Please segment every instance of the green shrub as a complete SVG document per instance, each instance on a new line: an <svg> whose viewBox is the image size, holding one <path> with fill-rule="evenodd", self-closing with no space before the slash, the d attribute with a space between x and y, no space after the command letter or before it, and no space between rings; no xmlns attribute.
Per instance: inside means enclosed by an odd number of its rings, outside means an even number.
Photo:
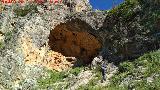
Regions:
<svg viewBox="0 0 160 90"><path fill-rule="evenodd" d="M75 75L76 76L85 68L82 67L76 67L72 69L68 72Z"/></svg>
<svg viewBox="0 0 160 90"><path fill-rule="evenodd" d="M51 85L58 81L60 81L67 77L67 75L63 72L58 72L50 70L47 71L47 72L49 76L50 77L42 78L38 79L38 82L37 80L39 88L45 89L50 86L53 86Z"/></svg>
<svg viewBox="0 0 160 90"><path fill-rule="evenodd" d="M125 78L129 78L132 77L130 81L129 82L128 81L129 85L127 85L128 90L130 88L134 89L132 88L135 88L137 90L158 90L160 89L159 85L160 81L160 69L159 70L160 66L159 67L160 63L160 50L157 51L153 52L152 52L144 55L140 57L134 61L133 62L129 62L127 61L120 64L119 67L120 70L119 71L111 80L111 85L110 85L106 88L111 87L111 89L114 85L114 87L118 85L118 89L119 88L121 87L119 86ZM147 82L147 78L153 76L151 75L156 75L154 74L159 75L159 76L157 76L153 77L153 81L154 83L150 82L152 83ZM144 70L139 69L140 67L144 69L146 70ZM139 79L136 77L141 77L139 82ZM124 87L126 87L125 84ZM110 90L109 88L108 90Z"/></svg>
<svg viewBox="0 0 160 90"><path fill-rule="evenodd" d="M21 8L17 8L13 10L16 15L19 16L23 17L27 15L29 13L33 11L34 12L38 11L37 8L37 6L33 4L28 4L30 5L27 5Z"/></svg>
<svg viewBox="0 0 160 90"><path fill-rule="evenodd" d="M130 62L126 61L126 62L120 64L119 69L121 72L132 71L134 68L134 66L132 62Z"/></svg>
<svg viewBox="0 0 160 90"><path fill-rule="evenodd" d="M37 81L38 84L38 88L45 89L49 87L53 88L54 89L55 89L53 84L57 82L59 82L63 81L63 79L68 77L70 74L74 74L76 76L85 68L82 67L77 67L66 71L58 72L50 70L47 70L48 77L43 78L39 78Z"/></svg>
<svg viewBox="0 0 160 90"><path fill-rule="evenodd" d="M5 41L8 41L12 39L13 33L14 32L8 32L6 33L5 34Z"/></svg>
<svg viewBox="0 0 160 90"><path fill-rule="evenodd" d="M0 44L0 50L3 46L3 43L1 41Z"/></svg>

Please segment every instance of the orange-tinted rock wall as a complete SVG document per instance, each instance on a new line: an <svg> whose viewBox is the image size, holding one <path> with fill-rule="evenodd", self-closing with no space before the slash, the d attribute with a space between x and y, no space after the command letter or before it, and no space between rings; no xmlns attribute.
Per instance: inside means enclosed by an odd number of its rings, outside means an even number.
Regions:
<svg viewBox="0 0 160 90"><path fill-rule="evenodd" d="M101 47L101 43L91 34L86 31L81 31L81 27L83 27L87 29L85 26L81 26L80 24L73 25L75 24L61 24L57 26L51 32L49 38L49 45L53 51L56 51L61 53L65 56L72 57L80 58L78 59L84 60L84 63L88 63L91 62L93 57L97 55L98 51ZM88 29L90 29L89 27Z"/></svg>

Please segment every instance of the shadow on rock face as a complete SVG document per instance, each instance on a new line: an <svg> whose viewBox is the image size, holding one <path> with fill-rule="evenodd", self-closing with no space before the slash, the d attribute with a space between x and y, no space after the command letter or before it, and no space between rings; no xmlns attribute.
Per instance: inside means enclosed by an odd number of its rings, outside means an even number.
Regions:
<svg viewBox="0 0 160 90"><path fill-rule="evenodd" d="M79 59L77 60L82 60L82 62L86 64L91 62L94 56L95 57L98 53L98 52L101 47L102 46L100 42L95 36L88 32L94 31L87 23L78 19L74 19L74 20L69 21L65 23L62 23L57 26L50 32L49 39L49 45L52 50L63 54L64 56L69 57L75 57Z"/></svg>
<svg viewBox="0 0 160 90"><path fill-rule="evenodd" d="M5 34L0 31L0 34L3 35Z"/></svg>
<svg viewBox="0 0 160 90"><path fill-rule="evenodd" d="M125 6L121 8L117 8L117 11L113 12L109 12L109 14L107 14L104 22L102 27L100 29L102 34L106 35L105 39L106 41L105 47L109 49L108 50L110 54L108 58L106 58L112 62L119 64L119 62L125 61L126 60L130 60L132 61L142 55L151 51L158 50L160 47L160 24L160 20L158 20L158 17L153 17L157 19L150 18L152 17L146 12L143 12L147 9L141 10L137 9L137 10L132 13L134 13L133 15L129 15L129 17L126 17L124 11ZM152 14L156 12L152 11L153 10L157 10L157 8L155 7L149 7L153 9L150 11L148 11ZM128 9L127 13L128 12L132 9L135 7ZM150 4L152 3L147 3Z"/></svg>

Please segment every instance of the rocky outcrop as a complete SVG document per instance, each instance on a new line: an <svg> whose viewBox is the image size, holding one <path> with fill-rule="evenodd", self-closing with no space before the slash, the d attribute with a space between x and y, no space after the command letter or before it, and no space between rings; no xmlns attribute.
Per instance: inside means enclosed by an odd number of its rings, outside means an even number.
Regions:
<svg viewBox="0 0 160 90"><path fill-rule="evenodd" d="M127 1L120 6L106 13L102 11L92 11L90 6L87 0L68 0L61 4L49 4L49 2L45 2L41 4L31 4L27 3L23 6L18 5L14 4L9 6L3 6L3 10L0 15L0 30L3 34L3 46L0 50L0 82L3 88L16 89L34 89L33 86L36 85L36 79L44 74L43 71L44 67L50 69L60 71L67 69L73 66L75 62L81 61L85 63L90 63L95 55L104 53L103 54L107 60L115 62L119 62L123 60L136 58L142 54L152 50L158 49L160 47L159 28L159 22L158 11L159 5L154 3L150 2L145 5L142 3L138 2L138 4ZM72 58L68 60L66 56L75 57L79 59ZM29 7L34 6L34 9ZM19 85L23 83L23 85Z"/></svg>
<svg viewBox="0 0 160 90"><path fill-rule="evenodd" d="M5 47L0 48L0 81L2 88L16 89L20 89L24 90L29 89L33 89L36 84L36 79L41 76L45 74L44 71L44 67L52 70L61 71L66 69L71 68L78 59L65 57L62 52L56 52L52 50L49 45L50 40L53 44L53 41L48 37L55 34L51 33L60 29L64 30L68 30L68 33L64 33L67 35L74 32L71 31L73 30L81 39L70 36L79 41L75 43L82 47L87 51L87 55L84 54L81 56L74 52L75 56L84 57L88 58L92 57L98 53L96 50L101 48L101 43L97 37L98 36L94 36L96 32L92 33L87 31L92 28L92 31L96 31L103 23L104 17L105 17L103 12L95 12L90 10L89 4L84 4L82 5L87 5L83 10L75 11L75 7L70 8L65 4L50 4L47 2L40 5L36 4L31 5L35 7L33 11L29 4L27 3L23 6L13 4L9 6L3 6L3 10L0 14L0 30L4 35L3 40L4 38L3 46ZM72 21L78 19L81 23L75 21L75 26L71 27L73 23L68 23L68 21ZM67 24L70 28L65 27L61 24ZM70 48L70 43L67 43L67 48ZM78 4L77 2L78 0L73 1L73 3ZM89 44L90 46L85 45L85 42ZM70 12L71 8L73 11L73 13ZM80 52L79 49L78 47L77 52ZM84 30L82 33L81 29ZM90 42L93 40L95 42ZM83 3L83 2L79 0L79 1ZM26 13L25 8L27 11ZM70 50L65 50L68 51Z"/></svg>
<svg viewBox="0 0 160 90"><path fill-rule="evenodd" d="M71 57L75 57L81 59L79 60L84 60L81 62L84 62L86 64L91 62L94 57L98 54L98 52L101 48L101 43L98 38L91 34L95 31L95 30L91 28L88 24L83 21L76 19L73 20L65 22L67 23L62 23L56 26L51 32L49 36L49 45L53 51L61 52L64 56ZM92 33L89 33L90 32Z"/></svg>
<svg viewBox="0 0 160 90"><path fill-rule="evenodd" d="M159 21L159 17L157 16L159 11L158 9L159 5L155 4L155 2L149 1L145 2L147 1L140 0L144 2L143 3L139 1L134 2L130 1L127 1L118 7L110 11L107 15L103 25L100 30L101 30L101 33L105 35L106 33L105 42L105 47L107 48L108 52L108 54L107 59L112 61L115 62L119 62L123 60L131 60L136 58L143 54L153 50L156 50L160 48L160 36L159 31L160 33L159 25L157 24Z"/></svg>

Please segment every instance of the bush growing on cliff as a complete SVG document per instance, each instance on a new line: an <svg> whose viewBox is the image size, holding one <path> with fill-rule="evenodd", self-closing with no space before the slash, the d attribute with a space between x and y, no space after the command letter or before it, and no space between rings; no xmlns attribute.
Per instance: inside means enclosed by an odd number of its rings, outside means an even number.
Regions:
<svg viewBox="0 0 160 90"><path fill-rule="evenodd" d="M0 50L3 46L3 43L1 41L0 44Z"/></svg>
<svg viewBox="0 0 160 90"><path fill-rule="evenodd" d="M160 38L157 37L160 37L160 25L159 27L160 19L160 4L156 4L154 1L150 0L124 0L126 1L108 12L105 20L103 28L101 28L102 32L107 32L108 34L109 35L105 37L106 39L106 45L113 56L111 56L111 58L113 62L114 61L120 61L129 59L133 59L137 58L141 55L143 55L143 54L153 50L158 50L156 49L160 48ZM116 57L114 58L112 58L112 57Z"/></svg>
<svg viewBox="0 0 160 90"><path fill-rule="evenodd" d="M6 40L4 41L8 41L12 39L13 33L14 32L8 32L4 34L6 35L5 36Z"/></svg>
<svg viewBox="0 0 160 90"><path fill-rule="evenodd" d="M149 53L144 55L141 57L132 62L124 62L120 64L119 68L119 72L111 79L112 81L111 85L107 87L117 86L118 85L119 89L120 88L124 86L125 87L127 86L128 89L145 90L159 90L160 88L160 57L160 50L157 50L159 51Z"/></svg>
<svg viewBox="0 0 160 90"><path fill-rule="evenodd" d="M55 89L54 84L55 86L55 83L61 82L65 81L63 79L67 78L68 76L72 74L73 75L77 76L84 68L85 67L77 67L66 71L58 72L50 70L47 70L48 77L38 79L37 83L38 81L38 88L44 89L51 88ZM62 89L61 85L59 88L58 86L58 88Z"/></svg>
<svg viewBox="0 0 160 90"><path fill-rule="evenodd" d="M76 67L72 69L68 72L71 74L74 74L76 76L85 68L82 67Z"/></svg>
<svg viewBox="0 0 160 90"><path fill-rule="evenodd" d="M127 61L120 63L119 67L119 71L110 79L110 84L108 86L100 87L102 86L95 87L95 85L97 85L96 81L101 79L101 74L98 72L94 72L98 75L95 75L100 78L96 79L96 78L93 79L85 86L80 87L79 90L133 90L131 89L140 90L160 90L160 56L160 50L157 51L153 52L152 52L145 54L134 61L133 62Z"/></svg>
<svg viewBox="0 0 160 90"><path fill-rule="evenodd" d="M60 81L67 77L67 75L63 72L59 72L48 70L47 72L49 76L50 77L43 78L45 79L42 78L38 80L38 84L39 88L44 89L45 89L52 86L55 82Z"/></svg>
<svg viewBox="0 0 160 90"><path fill-rule="evenodd" d="M27 15L29 13L33 11L34 12L38 11L37 8L38 7L34 4L31 4L27 5L23 7L19 8L21 7L18 7L13 10L16 15L19 16L23 17Z"/></svg>

